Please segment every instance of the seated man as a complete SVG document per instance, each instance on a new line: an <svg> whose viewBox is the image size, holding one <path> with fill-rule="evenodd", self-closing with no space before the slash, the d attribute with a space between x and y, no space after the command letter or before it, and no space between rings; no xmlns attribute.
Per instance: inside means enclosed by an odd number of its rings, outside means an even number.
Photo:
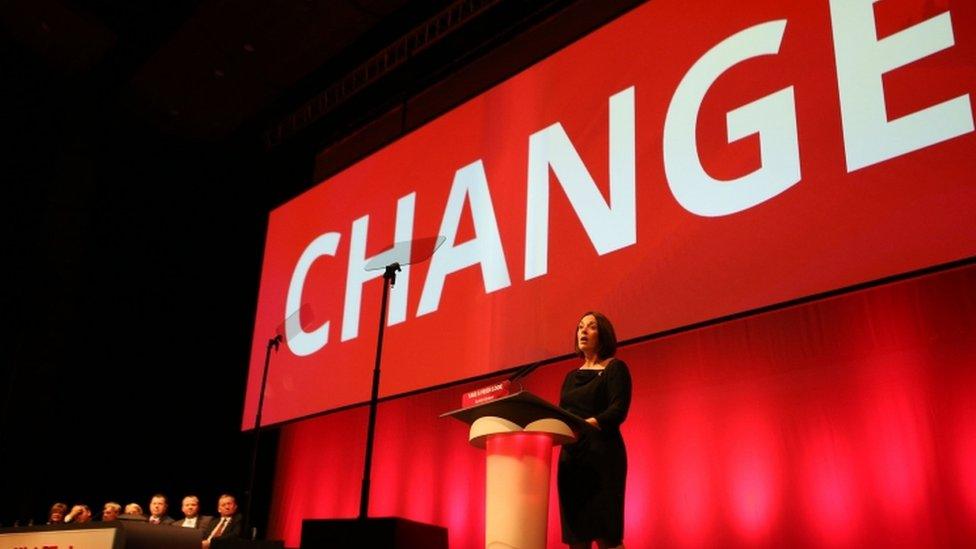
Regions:
<svg viewBox="0 0 976 549"><path fill-rule="evenodd" d="M75 504L72 508L70 513L65 517L64 522L67 523L85 523L91 521L92 517L92 514L88 506L84 504Z"/></svg>
<svg viewBox="0 0 976 549"><path fill-rule="evenodd" d="M143 509L139 504L135 503L130 503L125 506L125 514L134 517L143 516Z"/></svg>
<svg viewBox="0 0 976 549"><path fill-rule="evenodd" d="M203 549L208 549L210 545L211 540L218 537L241 537L243 530L242 517L237 512L237 506L235 496L228 494L222 494L218 500L218 511L220 516L215 518L212 523L212 527L206 538L203 542Z"/></svg>
<svg viewBox="0 0 976 549"><path fill-rule="evenodd" d="M103 506L102 519L103 522L107 522L117 520L121 513L122 509L120 504L115 502L108 502Z"/></svg>
<svg viewBox="0 0 976 549"><path fill-rule="evenodd" d="M150 512L150 516L148 520L149 524L155 524L170 525L175 521L166 514L168 507L167 499L165 495L157 493L151 499L149 507Z"/></svg>
<svg viewBox="0 0 976 549"><path fill-rule="evenodd" d="M194 528L201 531L201 538L205 533L209 533L213 517L205 515L199 515L199 498L194 495L188 495L182 499L182 510L184 518L175 522L174 526L186 528Z"/></svg>

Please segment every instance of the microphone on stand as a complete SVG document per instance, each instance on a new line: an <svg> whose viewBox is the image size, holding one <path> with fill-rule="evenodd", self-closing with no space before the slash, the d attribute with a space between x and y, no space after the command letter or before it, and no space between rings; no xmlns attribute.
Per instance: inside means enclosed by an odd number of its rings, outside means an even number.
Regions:
<svg viewBox="0 0 976 549"><path fill-rule="evenodd" d="M269 346L274 348L273 349L277 352L279 349L280 344L283 338L283 334L279 333L269 341Z"/></svg>
<svg viewBox="0 0 976 549"><path fill-rule="evenodd" d="M521 368L508 378L508 382L514 382L519 380L527 376L540 366L543 364L544 360L539 360ZM519 386L521 391L522 386L520 382Z"/></svg>

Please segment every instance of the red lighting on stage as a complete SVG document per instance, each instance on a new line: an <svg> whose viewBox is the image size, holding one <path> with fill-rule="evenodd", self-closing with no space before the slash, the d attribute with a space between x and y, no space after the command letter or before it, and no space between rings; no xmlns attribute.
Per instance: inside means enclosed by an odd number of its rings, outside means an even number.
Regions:
<svg viewBox="0 0 976 549"><path fill-rule="evenodd" d="M884 512L889 515L892 524L910 524L924 504L928 488L928 478L932 471L931 437L928 432L926 412L927 407L924 396L911 381L899 379L888 384L879 384L865 395L865 457L874 480L873 490ZM885 367L888 371L900 369L898 365L886 363Z"/></svg>
<svg viewBox="0 0 976 549"><path fill-rule="evenodd" d="M625 544L634 549L661 546L888 546L899 543L914 546L972 546L976 533L976 425L976 303L966 291L976 286L976 268L971 267L690 332L620 350L633 371L635 392L630 415L623 426L629 461ZM483 547L485 504L485 452L468 445L466 425L436 418L439 413L456 407L458 393L479 387L476 383L382 403L379 409L372 513L394 515L448 527L451 548ZM359 408L287 425L282 431L271 532L297 547L303 518L354 517L360 479L365 411ZM516 433L497 440L503 453L551 457L547 441ZM572 361L536 370L530 388L552 400L565 373L578 364ZM561 547L555 482L551 482L549 548ZM904 310L915 310L916 322L905 322Z"/></svg>
<svg viewBox="0 0 976 549"><path fill-rule="evenodd" d="M713 499L710 460L713 450L709 443L713 436L701 401L689 397L681 399L672 410L673 421L669 431L669 443L665 446L667 455L666 476L668 487L667 515L670 515L670 527L677 542L683 545L700 544L710 536L709 528L712 524Z"/></svg>
<svg viewBox="0 0 976 549"><path fill-rule="evenodd" d="M487 453L495 455L502 455L520 458L525 457L532 457L549 464L552 457L553 442L551 437L545 434L535 433L513 433L509 434L492 436L487 439Z"/></svg>
<svg viewBox="0 0 976 549"><path fill-rule="evenodd" d="M805 518L813 540L824 545L834 546L849 544L855 541L856 529L860 521L859 513L861 502L858 498L862 488L858 483L853 455L843 433L832 431L827 425L820 425L810 436L801 471L805 504Z"/></svg>
<svg viewBox="0 0 976 549"><path fill-rule="evenodd" d="M643 431L639 428L632 436L628 423L622 430L628 452L628 474L625 513L625 526L627 530L645 532L649 540L653 538L660 523L657 516L660 485L663 474L659 470L656 451L652 437L637 435ZM628 419L636 425L644 426L650 423L649 419L639 412Z"/></svg>
<svg viewBox="0 0 976 549"><path fill-rule="evenodd" d="M739 536L748 543L759 543L767 537L780 512L782 466L777 449L777 434L771 426L773 411L759 407L752 411L742 411L733 421L726 440L727 469L724 475L728 483L728 495L732 524Z"/></svg>
<svg viewBox="0 0 976 549"><path fill-rule="evenodd" d="M976 399L969 390L961 395L957 397L958 402L955 407L957 421L952 433L953 446L952 450L953 470L959 496L961 500L964 514L970 523L976 523ZM976 382L975 376L969 376L969 388Z"/></svg>

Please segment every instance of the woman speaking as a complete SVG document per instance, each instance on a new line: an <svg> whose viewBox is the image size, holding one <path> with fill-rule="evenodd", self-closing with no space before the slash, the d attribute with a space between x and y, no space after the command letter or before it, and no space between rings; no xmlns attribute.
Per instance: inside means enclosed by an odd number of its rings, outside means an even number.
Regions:
<svg viewBox="0 0 976 549"><path fill-rule="evenodd" d="M605 316L597 312L586 312L580 320L576 330L574 349L584 361L581 367L570 372L563 382L560 398L560 407L583 418L595 428L579 432L577 442L564 446L560 454L557 480L558 484L563 542L575 549L590 548L594 541L599 548L623 547L623 514L627 463L626 450L619 428L627 415L631 399L631 379L627 364L615 357L617 342L613 326Z"/></svg>

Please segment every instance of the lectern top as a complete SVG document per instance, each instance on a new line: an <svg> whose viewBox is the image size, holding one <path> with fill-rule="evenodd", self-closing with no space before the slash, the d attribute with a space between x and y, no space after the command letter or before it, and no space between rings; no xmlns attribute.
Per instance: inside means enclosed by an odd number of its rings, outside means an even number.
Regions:
<svg viewBox="0 0 976 549"><path fill-rule="evenodd" d="M525 390L513 394L476 405L445 413L439 417L452 417L470 425L479 418L486 416L496 416L509 420L523 428L534 421L546 418L553 418L562 420L575 431L593 428L582 418L564 410L541 398Z"/></svg>

